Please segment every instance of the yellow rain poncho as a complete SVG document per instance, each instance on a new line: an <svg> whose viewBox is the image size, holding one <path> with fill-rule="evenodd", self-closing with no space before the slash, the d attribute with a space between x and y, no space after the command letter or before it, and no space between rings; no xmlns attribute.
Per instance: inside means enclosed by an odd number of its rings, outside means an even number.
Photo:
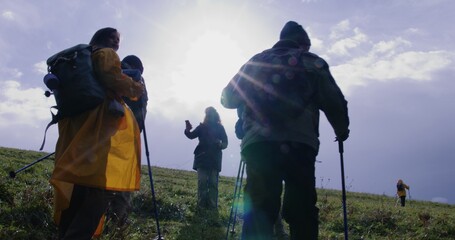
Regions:
<svg viewBox="0 0 455 240"><path fill-rule="evenodd" d="M397 189L397 193L398 197L404 197L402 196L406 197L406 189L409 189L409 186L404 183L403 180L399 179L397 183L397 187L400 184L402 184L402 188L401 190Z"/></svg>
<svg viewBox="0 0 455 240"><path fill-rule="evenodd" d="M55 190L54 207L54 221L59 224L62 211L68 208L74 184L110 190L123 191L132 191L139 190L140 182L140 159L141 153L139 128L132 112L121 99L120 96L135 98L139 97L144 87L121 73L119 56L111 48L105 48L94 52L92 58L94 71L98 79L107 89L107 97L104 102L94 109L77 116L63 119L58 122L59 136L56 147L55 156L55 167L50 180ZM109 113L108 106L115 97L122 105L125 113L122 118Z"/></svg>

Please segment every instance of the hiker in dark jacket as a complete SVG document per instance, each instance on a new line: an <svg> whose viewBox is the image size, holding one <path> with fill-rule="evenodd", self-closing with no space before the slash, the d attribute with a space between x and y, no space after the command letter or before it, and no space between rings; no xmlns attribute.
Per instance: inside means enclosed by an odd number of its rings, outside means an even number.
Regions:
<svg viewBox="0 0 455 240"><path fill-rule="evenodd" d="M128 98L124 98L125 103L128 105L133 112L139 126L141 132L143 131L144 127L147 110L148 96L146 89L142 96L136 101L131 100ZM143 64L139 57L133 55L129 55L122 59L121 65L123 71L130 71L128 70L138 71L138 74L134 74L134 76L130 76L137 82L140 82L145 88L145 82L142 76L144 69Z"/></svg>
<svg viewBox="0 0 455 240"><path fill-rule="evenodd" d="M192 126L188 120L186 123L186 127L184 133L189 139L193 139L198 138L199 142L194 152L194 158L193 169L197 171L198 179L198 207L209 209L217 209L218 197L218 179L222 161L222 150L228 146L228 139L224 128L221 123L220 116L214 107L208 107L205 111L205 117L203 122L192 131L191 132Z"/></svg>
<svg viewBox="0 0 455 240"><path fill-rule="evenodd" d="M242 231L242 240L273 239L273 225L280 211L283 182L285 182L283 205L283 218L289 223L291 239L318 239L318 222L319 210L316 206L317 196L315 185L315 163L319 148L319 110L323 111L333 128L338 141L345 141L349 135L349 123L347 102L331 74L327 63L316 55L308 52L311 45L310 39L301 25L290 20L282 29L279 41L270 49L256 55L246 63L223 90L221 98L222 105L227 108L234 109L245 106L241 114L245 133L241 145L241 154L246 163L247 175L244 200L244 221ZM303 108L298 114L281 113L282 122L277 123L271 114L263 114L257 106L261 106L257 96L274 94L274 89L262 82L270 79L280 83L283 79L294 84L307 86L299 91L291 89L288 93L278 96L278 99L291 100ZM269 108L280 109L278 105ZM300 102L307 102L304 106ZM292 95L293 99L288 98Z"/></svg>
<svg viewBox="0 0 455 240"><path fill-rule="evenodd" d="M120 229L125 229L128 225L128 216L132 210L132 193L127 191L109 191L106 193L108 200L108 209L106 214L107 220L106 222ZM127 55L121 62L121 67L123 72L135 81L140 83L145 87L144 79L142 76L144 69L142 62L136 55ZM146 117L148 97L146 89L145 88L143 95L135 101L123 96L123 99L133 113L140 130L142 132L144 128L144 122ZM107 233L109 230L109 225L104 229Z"/></svg>

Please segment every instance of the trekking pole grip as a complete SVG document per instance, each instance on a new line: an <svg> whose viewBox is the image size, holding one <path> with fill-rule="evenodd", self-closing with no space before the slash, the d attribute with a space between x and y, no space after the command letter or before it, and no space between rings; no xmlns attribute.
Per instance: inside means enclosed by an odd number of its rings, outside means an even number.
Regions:
<svg viewBox="0 0 455 240"><path fill-rule="evenodd" d="M338 141L339 153L342 153L340 154L344 153L344 150L343 141L337 140Z"/></svg>

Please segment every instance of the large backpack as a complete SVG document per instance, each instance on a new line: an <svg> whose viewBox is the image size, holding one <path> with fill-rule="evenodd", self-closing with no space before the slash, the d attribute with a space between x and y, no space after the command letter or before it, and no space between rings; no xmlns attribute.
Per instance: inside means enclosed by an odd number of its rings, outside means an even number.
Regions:
<svg viewBox="0 0 455 240"><path fill-rule="evenodd" d="M105 97L105 91L102 85L96 78L93 70L91 57L92 53L92 46L85 44L80 44L59 52L47 59L48 72L43 81L50 91L45 92L46 96L54 95L56 102L56 106L50 107L58 110L55 115L51 110L52 119L46 128L43 141L40 150L44 147L46 135L48 128L63 118L75 116L92 109L102 103Z"/></svg>
<svg viewBox="0 0 455 240"><path fill-rule="evenodd" d="M257 120L271 126L281 126L288 118L295 118L302 114L312 94L309 79L311 73L304 67L303 58L306 53L300 49L278 48L272 48L254 56L241 70L242 83L246 85L241 89L246 89L245 97L248 114Z"/></svg>

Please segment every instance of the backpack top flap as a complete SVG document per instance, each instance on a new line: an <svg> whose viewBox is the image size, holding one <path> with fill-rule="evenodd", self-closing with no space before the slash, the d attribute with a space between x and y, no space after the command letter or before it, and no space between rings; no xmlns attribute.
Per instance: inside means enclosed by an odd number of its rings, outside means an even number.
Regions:
<svg viewBox="0 0 455 240"><path fill-rule="evenodd" d="M92 47L90 45L86 44L79 44L74 46L63 50L53 55L47 59L47 65L51 68L57 64L56 62L64 59L61 58L67 58L74 54L74 52L82 50L87 49L91 52L92 51Z"/></svg>

